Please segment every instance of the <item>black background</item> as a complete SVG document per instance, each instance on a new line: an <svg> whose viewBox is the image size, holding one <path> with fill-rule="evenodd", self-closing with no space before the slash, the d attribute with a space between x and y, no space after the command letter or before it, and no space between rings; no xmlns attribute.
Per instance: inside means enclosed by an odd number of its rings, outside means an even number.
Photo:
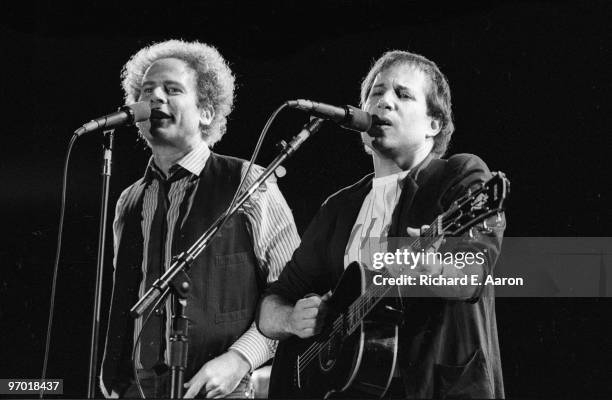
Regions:
<svg viewBox="0 0 612 400"><path fill-rule="evenodd" d="M3 5L0 27L1 124L0 173L2 177L0 265L2 343L0 378L34 378L40 376L60 203L61 173L70 132L87 120L113 111L122 101L119 72L128 57L147 43L172 38L195 39L216 45L232 66L238 85L235 111L230 116L227 136L214 148L219 152L249 159L260 130L271 112L286 99L307 98L334 104L358 104L359 84L374 59L387 50L399 48L420 53L435 61L451 82L456 127L449 153L472 152L484 159L492 170L503 170L513 183L506 236L610 236L610 123L607 96L611 91L608 30L610 8L603 3L535 2L462 3L452 6L373 1L300 2L193 1L158 3L89 1L89 5L66 6L53 2ZM609 299L498 299L497 316L507 397L609 397L611 333ZM86 392L99 205L100 135L90 134L77 142L70 165L66 221L48 377L64 378L65 395L83 397ZM286 164L288 175L279 182L302 233L325 197L371 171L371 162L361 150L358 136L328 124ZM141 175L149 155L132 127L117 129L110 205L122 190ZM296 111L282 112L264 145L258 163L266 165L275 155L274 143L294 135L308 118ZM105 271L103 311L107 309L112 270L108 264Z"/></svg>

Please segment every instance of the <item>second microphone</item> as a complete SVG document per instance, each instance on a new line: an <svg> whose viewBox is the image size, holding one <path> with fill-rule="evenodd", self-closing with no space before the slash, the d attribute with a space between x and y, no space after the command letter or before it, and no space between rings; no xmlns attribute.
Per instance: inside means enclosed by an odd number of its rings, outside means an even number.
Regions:
<svg viewBox="0 0 612 400"><path fill-rule="evenodd" d="M363 132L369 131L372 125L373 117L371 114L352 106L348 105L340 107L308 100L300 99L296 100L286 101L287 107L296 108L308 112L315 116L326 119L332 120L344 128L356 131Z"/></svg>

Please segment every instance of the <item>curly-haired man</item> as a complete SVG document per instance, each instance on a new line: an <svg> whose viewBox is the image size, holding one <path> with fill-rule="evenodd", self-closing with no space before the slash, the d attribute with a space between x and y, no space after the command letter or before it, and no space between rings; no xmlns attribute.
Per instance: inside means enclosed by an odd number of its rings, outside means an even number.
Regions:
<svg viewBox="0 0 612 400"><path fill-rule="evenodd" d="M122 71L126 104L142 101L150 102L151 118L138 124L140 133L153 153L144 176L125 190L118 200L114 222L115 264L113 293L101 379L101 388L106 396L139 397L132 372L131 355L134 350L137 373L148 397L167 397L169 393L169 333L173 305L168 301L162 311L154 313L146 325L139 319L133 320L128 313L129 308L170 265L172 256L186 250L221 214L229 204L246 170L246 161L213 153L210 149L226 132L226 118L232 109L234 98L234 77L226 62L215 48L202 43L172 40L145 47L132 56ZM267 284L275 281L299 240L292 215L275 182L268 180L266 189L245 204L244 211L228 221L219 235L193 263L189 273L193 284L186 303L186 315L189 320L189 350L184 397L204 396L209 397L244 397L249 395L249 372L266 362L273 354L276 343L260 335L253 323L256 303ZM141 340L135 343L142 329Z"/></svg>

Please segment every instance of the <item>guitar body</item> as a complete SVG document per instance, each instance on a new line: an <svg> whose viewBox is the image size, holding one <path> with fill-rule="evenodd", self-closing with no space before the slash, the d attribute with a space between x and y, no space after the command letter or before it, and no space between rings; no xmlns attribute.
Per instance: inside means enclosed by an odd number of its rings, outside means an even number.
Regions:
<svg viewBox="0 0 612 400"><path fill-rule="evenodd" d="M388 388L394 373L397 355L398 341L398 323L389 322L390 310L385 299L377 304L365 317L350 312L349 306L363 294L371 282L372 272L364 269L359 263L352 263L345 271L328 302L329 323L322 333L313 338L305 339L293 337L279 343L272 369L269 394L271 398L303 398L382 397ZM352 332L348 329L351 325L355 327Z"/></svg>

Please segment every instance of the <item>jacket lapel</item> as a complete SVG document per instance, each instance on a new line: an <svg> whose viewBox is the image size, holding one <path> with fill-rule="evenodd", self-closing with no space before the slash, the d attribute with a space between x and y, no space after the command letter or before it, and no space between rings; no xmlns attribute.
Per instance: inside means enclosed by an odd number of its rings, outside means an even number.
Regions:
<svg viewBox="0 0 612 400"><path fill-rule="evenodd" d="M398 203L393 212L391 225L388 236L391 237L403 237L407 236L408 218L409 213L419 186L412 177L410 173L401 183L402 187L402 191Z"/></svg>
<svg viewBox="0 0 612 400"><path fill-rule="evenodd" d="M340 207L336 221L335 234L333 238L333 242L331 248L331 258L332 264L338 268L334 268L337 280L344 271L344 256L347 244L352 230L364 200L371 189L373 174L369 174L356 184L352 191L347 195L346 200Z"/></svg>

